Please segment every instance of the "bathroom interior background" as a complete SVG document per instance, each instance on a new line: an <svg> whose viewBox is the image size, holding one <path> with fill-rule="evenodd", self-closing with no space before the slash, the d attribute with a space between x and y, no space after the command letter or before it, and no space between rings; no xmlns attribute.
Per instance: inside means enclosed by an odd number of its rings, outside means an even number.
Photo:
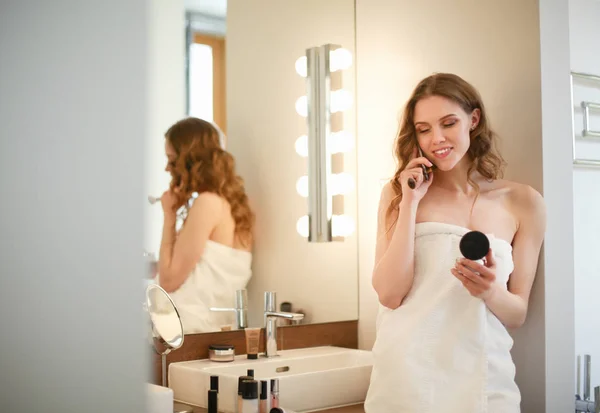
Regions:
<svg viewBox="0 0 600 413"><path fill-rule="evenodd" d="M595 211L600 199L589 187L600 170L576 167L566 161L554 162L543 151L570 150L571 123L564 105L569 105L569 95L544 92L545 68L556 60L566 70L594 73L600 72L597 54L591 53L590 39L598 38L599 30L593 23L600 12L597 0L572 0L561 4L568 17L552 35L564 34L560 42L545 38L544 18L558 11L558 4L548 12L535 1L511 1L476 5L461 1L450 4L434 0L416 4L386 0L361 1L341 0L323 2L304 0L286 2L229 0L215 15L225 19L228 149L237 156L241 172L247 180L249 192L257 201L257 214L267 218L258 225L254 278L249 287L250 301L261 304L262 292L272 287L281 299L301 303L300 307L308 308L313 322L358 318L360 348L370 349L374 341L377 300L370 283L374 253L377 207L380 188L393 172L392 145L400 108L418 80L433 71L454 71L474 83L482 93L501 141L501 148L508 163L507 178L524 182L545 193L549 208L549 238L556 236L562 259L557 265L544 249L526 327L512 333L517 341L513 352L518 368L518 380L526 394L543 394L543 383L536 379L555 358L551 344L546 351L536 351L563 327L574 332L575 351L568 361L554 367L568 375L577 354L600 354L599 321L592 317L600 258L595 258L593 237L600 231L600 219ZM356 166L351 158L345 165L357 180L357 211L348 210L357 223L358 232L337 245L307 245L294 230L294 220L306 207L295 192L294 181L306 168L291 146L295 137L304 133L304 120L295 112L293 104L305 86L291 65L306 47L326 42L338 43L352 51L355 59L343 87L356 85L356 107L345 117L344 128L356 135ZM574 82L575 135L581 127L577 98L599 99L597 86ZM424 34L420 23L425 19L434 27L445 27L449 15L455 23L444 42ZM542 119L544 104L563 108L551 135ZM547 185L555 179L572 179L560 193L560 204L554 200ZM214 13L202 0L186 0L183 7L203 15ZM554 210L560 211L561 219L574 210L574 222L557 225L552 221ZM599 144L577 145L581 150L590 150L600 159ZM552 301L564 295L561 306L567 311L551 311ZM326 257L309 269L302 257ZM569 168L570 174L551 175L553 166ZM600 382L600 369L592 368L592 383ZM556 348L557 353L572 352L572 343ZM553 42L558 45L548 58L544 48ZM263 44L267 47L249 48L247 44ZM254 320L260 320L260 311L256 309ZM349 195L346 206L356 201Z"/></svg>
<svg viewBox="0 0 600 413"><path fill-rule="evenodd" d="M143 294L132 274L143 274L139 251L155 242L146 230L154 218L140 219L146 196L165 187L169 179L147 181L157 166L162 172L163 132L185 113L185 85L181 64L184 1L108 1L87 3L65 14L57 3L35 2L9 5L0 18L2 55L6 57L0 88L0 95L21 97L0 109L2 187L7 195L1 219L3 232L12 244L2 243L3 272L2 291L28 291L3 300L3 325L18 333L5 336L8 353L1 357L11 378L1 397L9 404L34 410L52 405L66 408L86 404L91 412L142 406L143 396L138 390L147 370L139 305ZM567 411L572 405L575 354L592 353L593 385L600 381L596 360L599 354L597 299L599 259L595 253L594 240L600 226L598 202L592 181L600 171L572 167L569 70L600 73L592 39L598 39L599 4L596 0L483 2L428 0L421 2L382 0L335 1L331 9L316 1L287 1L285 14L270 14L276 4L263 0L250 10L241 0L228 1L227 14L243 10L246 19L272 22L257 39L262 68L236 68L262 87L251 99L242 87L238 99L227 98L227 135L235 151L235 110L245 122L244 111L259 111L260 103L270 108L253 125L239 123L244 137L271 134L254 155L277 163L286 154L296 156L292 145L284 148L282 134L293 144L303 124L293 107L304 86L292 67L304 45L308 22L298 28L289 47L280 37L301 8L309 7L332 28L351 24L349 41L339 42L355 49L356 209L357 231L341 245L337 262L350 265L326 293L338 292L348 304L339 319L359 318L360 348L371 348L374 339L377 302L370 284L374 250L377 201L382 182L394 172L391 150L398 112L416 81L433 71L454 71L472 82L480 89L502 141L502 150L509 164L506 177L530 184L543 193L548 205L548 231L526 325L515 333L514 353L525 411L543 399L548 412ZM257 252L257 267L291 283L316 271L302 271L306 262L294 263L282 251L272 252L274 235L265 229L264 252ZM295 231L296 214L304 209L304 201L295 194L295 178L281 177L281 166L261 171L260 179L273 178L285 202L291 202L285 219L270 216L268 221ZM57 378L83 389L79 393L59 389L50 396L46 383ZM95 411L93 389L102 388L114 396ZM327 276L303 284L311 295L321 290ZM285 88L271 79L287 69L291 80ZM248 186L267 202L268 192L250 179ZM289 56L285 64L269 46L274 43ZM444 41L430 34L446 28L451 17L453 30L444 31ZM304 307L304 296L290 296L289 300ZM76 363L91 353L96 357L91 364ZM26 399L24 389L47 397ZM338 16L347 16L351 9L353 24ZM312 252L328 256L316 245ZM274 285L282 296L285 285ZM423 18L432 30L422 30ZM37 166L23 171L22 164ZM256 295L269 286L259 285ZM14 23L28 21L26 28Z"/></svg>

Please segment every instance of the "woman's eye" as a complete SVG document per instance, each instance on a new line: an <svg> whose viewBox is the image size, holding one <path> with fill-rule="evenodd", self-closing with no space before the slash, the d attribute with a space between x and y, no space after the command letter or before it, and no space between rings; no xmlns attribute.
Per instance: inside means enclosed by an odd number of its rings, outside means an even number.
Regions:
<svg viewBox="0 0 600 413"><path fill-rule="evenodd" d="M419 132L417 133L423 134L429 132L429 129L422 129L417 131Z"/></svg>
<svg viewBox="0 0 600 413"><path fill-rule="evenodd" d="M457 123L455 122L452 122L444 124L444 127L451 127L455 125Z"/></svg>

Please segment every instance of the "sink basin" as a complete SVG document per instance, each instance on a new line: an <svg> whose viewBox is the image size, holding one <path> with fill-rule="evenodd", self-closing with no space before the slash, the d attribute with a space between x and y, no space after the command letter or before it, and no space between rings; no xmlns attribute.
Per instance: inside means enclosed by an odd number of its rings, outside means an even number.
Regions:
<svg viewBox="0 0 600 413"><path fill-rule="evenodd" d="M298 412L305 412L361 403L365 400L372 368L372 356L370 351L359 350L328 346L293 350L280 350L277 357L271 358L260 357L256 360L248 360L245 355L237 356L233 362L223 363L204 360L171 363L169 367L169 386L174 392L174 399L180 402L207 408L207 393L210 386L210 375L219 375L219 410L228 413L236 413L237 399L238 377L247 375L247 369L254 369L255 380L279 379L279 388L280 406Z"/></svg>

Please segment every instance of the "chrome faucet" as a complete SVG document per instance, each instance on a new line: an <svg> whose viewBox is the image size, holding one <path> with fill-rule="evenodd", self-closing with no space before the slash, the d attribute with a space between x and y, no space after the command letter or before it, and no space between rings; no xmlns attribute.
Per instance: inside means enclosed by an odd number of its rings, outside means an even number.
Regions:
<svg viewBox="0 0 600 413"><path fill-rule="evenodd" d="M583 396L580 395L581 387L580 379L581 361L580 356L577 356L577 393L575 397L575 412L577 413L581 412L592 413L600 413L600 386L596 386L594 389L594 401L590 400L591 392L591 355L584 355L583 374Z"/></svg>
<svg viewBox="0 0 600 413"><path fill-rule="evenodd" d="M236 325L237 329L243 329L248 327L247 312L248 314L248 305L247 290L243 289L236 291L235 300L235 308L225 308L211 307L209 311L222 312L236 312Z"/></svg>
<svg viewBox="0 0 600 413"><path fill-rule="evenodd" d="M276 312L276 292L265 292L264 299L265 336L265 357L273 357L277 356L277 319L282 318L289 319L294 321L298 321L304 319L304 314L288 312Z"/></svg>

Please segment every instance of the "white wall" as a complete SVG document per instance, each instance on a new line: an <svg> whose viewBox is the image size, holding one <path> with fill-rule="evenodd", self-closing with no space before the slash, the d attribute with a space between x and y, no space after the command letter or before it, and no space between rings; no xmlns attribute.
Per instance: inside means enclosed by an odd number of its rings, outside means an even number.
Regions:
<svg viewBox="0 0 600 413"><path fill-rule="evenodd" d="M569 13L567 0L545 0L539 2L540 26L542 131L543 141L543 193L547 207L547 229L544 244L544 259L539 272L543 279L535 292L541 302L543 321L518 332L515 338L525 345L520 354L521 360L517 367L526 373L527 386L536 397L546 399L546 412L557 413L572 411L574 400L574 280L573 223L571 218L573 214L572 157L570 134L572 126L569 95L570 91L569 74ZM544 377L540 368L533 368L545 350Z"/></svg>
<svg viewBox="0 0 600 413"><path fill-rule="evenodd" d="M185 105L185 15L183 0L150 0L149 5L149 32L148 41L149 45L148 76L147 80L149 93L147 101L148 119L149 124L145 157L145 195L160 196L167 189L170 182L170 175L164 171L167 162L164 150L164 134L171 125L186 116ZM146 251L154 253L158 256L162 232L163 215L160 202L151 206L146 202L144 206L146 232L143 246Z"/></svg>
<svg viewBox="0 0 600 413"><path fill-rule="evenodd" d="M2 2L0 17L0 237L0 325L2 329L0 411L61 412L142 412L144 408L143 384L148 372L149 348L143 334L142 302L143 184L143 157L147 133L147 48L148 10L145 0L84 2L38 0Z"/></svg>
<svg viewBox="0 0 600 413"><path fill-rule="evenodd" d="M600 286L600 260L598 236L600 232L600 193L597 189L600 176L600 169L575 167L573 171L573 186L575 245L575 343L576 355L592 354L592 386L600 386L600 316L600 302L597 297ZM572 71L585 72L600 76L600 53L598 47L600 36L600 2L592 0L569 0L570 60ZM582 123L580 113L580 103L582 99L600 102L600 84L574 80L574 105L577 115L574 123L576 135L581 136ZM600 144L596 141L586 146L577 144L577 156L582 157L600 159ZM595 130L600 130L600 118L596 112L591 125Z"/></svg>
<svg viewBox="0 0 600 413"><path fill-rule="evenodd" d="M227 13L227 80L228 148L236 158L239 173L245 179L247 190L257 214L256 240L253 270L254 274L249 286L249 299L254 311L250 316L250 323L262 325L263 291L277 291L278 302L290 301L296 309L308 310L308 322L340 321L358 318L357 253L357 238L355 233L344 241L325 244L309 243L296 232L296 220L307 213L307 201L296 193L296 180L307 173L306 158L302 158L295 153L295 140L307 132L306 121L295 112L296 99L306 94L305 80L295 73L296 58L305 54L305 49L327 43L337 43L354 52L354 0L289 0L284 2L276 0L229 0ZM356 191L345 199L346 214L356 217ZM345 171L355 175L356 155L354 151L345 158ZM354 134L355 122L354 109L344 114L345 128ZM344 76L344 87L354 94L354 66Z"/></svg>
<svg viewBox="0 0 600 413"><path fill-rule="evenodd" d="M564 166L569 155L564 144L556 135L570 126L568 99L556 104L556 112L542 123L542 113L554 109L540 106L542 91L544 98L550 90L550 81L554 82L559 97L568 87L568 70L560 67L560 52L568 52L568 32L555 55L548 55L547 20L562 12L564 29L568 15L558 2L548 1L540 17L537 1L508 0L500 2L447 1L431 0L421 1L357 0L357 107L359 195L359 273L360 293L359 340L361 348L371 348L374 341L377 300L371 285L376 229L377 206L382 180L393 176L394 164L391 151L400 111L418 81L433 72L447 71L456 73L475 85L482 94L494 127L501 137L501 150L508 163L506 178L526 183L543 192L554 205L549 208L552 257L542 256L530 304L529 316L525 326L515 334L516 340L513 353L517 367L517 380L523 393L523 412L569 412L573 402L571 388L560 381L572 382L565 364L557 365L555 357L571 358L573 353L568 337L564 346L558 347L549 341L561 327L572 332L572 296L564 298L555 292L561 289L568 295L572 290L572 257L570 223L556 212L569 203L568 197L556 202L556 195L570 192L570 183L556 187L551 179L544 186L546 172L552 179L552 170L547 171L541 155ZM567 249L559 255L556 250L564 234ZM550 70L541 78L540 57ZM571 166L565 165L556 178L563 179ZM554 266L544 271L544 259ZM540 24L543 38L540 44ZM563 264L555 263L559 256ZM558 36L566 34L557 29ZM559 320L552 317L562 313Z"/></svg>

